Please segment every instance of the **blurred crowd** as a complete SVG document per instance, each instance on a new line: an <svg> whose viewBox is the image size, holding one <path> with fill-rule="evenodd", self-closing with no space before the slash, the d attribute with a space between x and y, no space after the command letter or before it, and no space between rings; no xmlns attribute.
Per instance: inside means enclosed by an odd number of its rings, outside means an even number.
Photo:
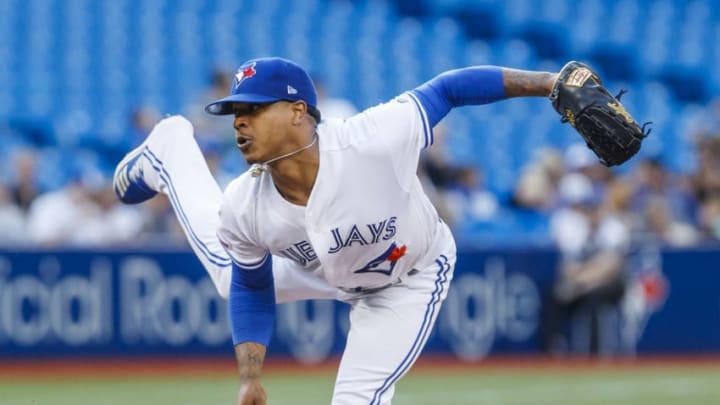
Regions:
<svg viewBox="0 0 720 405"><path fill-rule="evenodd" d="M459 239L468 234L461 230L477 230L475 241L491 236L499 228L526 221L542 224L534 227L515 227L510 234L517 240L523 240L523 229L528 229L542 240L553 241L562 249L575 249L601 223L613 223L606 232L610 238L626 238L632 241L653 241L672 246L686 246L720 241L720 129L710 126L695 134L697 165L692 173L675 173L669 170L660 156L640 155L634 159L630 170L621 171L604 167L584 144L579 143L562 150L549 146L536 154L535 160L528 162L510 195L500 195L485 187L481 161L471 165L454 164L445 142L454 135L441 123L436 129L436 144L422 156L419 174L444 219L459 231ZM185 240L166 198L158 198L137 206L124 206L117 201L112 190L110 172L77 169L61 187L46 189L38 179L39 155L33 145L26 145L10 153L0 184L0 245L62 246L183 245ZM230 120L209 120L200 113L205 100L215 99L227 91L229 73L217 72L196 106L188 106L187 115L196 127L196 136L220 185L225 185L245 168L242 158L235 150L232 141ZM139 107L130 117L131 144L138 145L162 116L151 108ZM325 94L319 79L320 108L325 116L347 117L358 111L354 106L345 100Z"/></svg>

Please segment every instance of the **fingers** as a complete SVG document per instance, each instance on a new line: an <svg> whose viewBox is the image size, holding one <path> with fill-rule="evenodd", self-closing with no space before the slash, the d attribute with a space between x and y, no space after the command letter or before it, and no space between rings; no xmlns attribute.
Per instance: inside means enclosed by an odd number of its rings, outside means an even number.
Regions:
<svg viewBox="0 0 720 405"><path fill-rule="evenodd" d="M238 391L238 398L237 405L266 405L267 397L265 390L258 380L254 380L242 383Z"/></svg>

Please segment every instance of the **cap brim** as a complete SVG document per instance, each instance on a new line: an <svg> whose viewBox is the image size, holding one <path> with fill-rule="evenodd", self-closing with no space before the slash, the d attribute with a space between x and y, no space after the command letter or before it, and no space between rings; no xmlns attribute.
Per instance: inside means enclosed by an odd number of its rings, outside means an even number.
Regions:
<svg viewBox="0 0 720 405"><path fill-rule="evenodd" d="M226 115L233 114L232 107L233 103L268 103L277 101L281 99L262 95L249 93L241 93L239 94L234 94L224 98L215 101L205 106L205 111L210 114L217 115Z"/></svg>

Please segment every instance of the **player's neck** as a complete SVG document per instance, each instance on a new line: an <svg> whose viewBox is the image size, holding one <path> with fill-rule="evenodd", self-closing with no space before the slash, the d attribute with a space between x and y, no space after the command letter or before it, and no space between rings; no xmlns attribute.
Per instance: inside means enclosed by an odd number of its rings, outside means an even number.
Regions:
<svg viewBox="0 0 720 405"><path fill-rule="evenodd" d="M272 178L276 188L282 197L289 202L298 205L305 206L308 201L317 177L319 166L319 149L317 143L310 148L290 158L275 162L269 166L269 172Z"/></svg>

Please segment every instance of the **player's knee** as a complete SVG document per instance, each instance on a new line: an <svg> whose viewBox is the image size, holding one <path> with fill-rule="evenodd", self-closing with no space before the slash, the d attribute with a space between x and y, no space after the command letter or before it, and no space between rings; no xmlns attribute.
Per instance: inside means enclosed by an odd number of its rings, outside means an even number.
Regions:
<svg viewBox="0 0 720 405"><path fill-rule="evenodd" d="M187 136L192 137L194 130L192 123L188 119L181 115L174 115L163 119L156 125L155 130L158 131L166 131L173 134L174 137L183 136Z"/></svg>
<svg viewBox="0 0 720 405"><path fill-rule="evenodd" d="M229 299L229 288L226 289L216 285L216 289L218 293L222 299L227 300Z"/></svg>
<svg viewBox="0 0 720 405"><path fill-rule="evenodd" d="M212 278L213 282L220 297L226 300L229 298L230 292L230 288L231 280L230 276L225 276L222 272L220 278Z"/></svg>

